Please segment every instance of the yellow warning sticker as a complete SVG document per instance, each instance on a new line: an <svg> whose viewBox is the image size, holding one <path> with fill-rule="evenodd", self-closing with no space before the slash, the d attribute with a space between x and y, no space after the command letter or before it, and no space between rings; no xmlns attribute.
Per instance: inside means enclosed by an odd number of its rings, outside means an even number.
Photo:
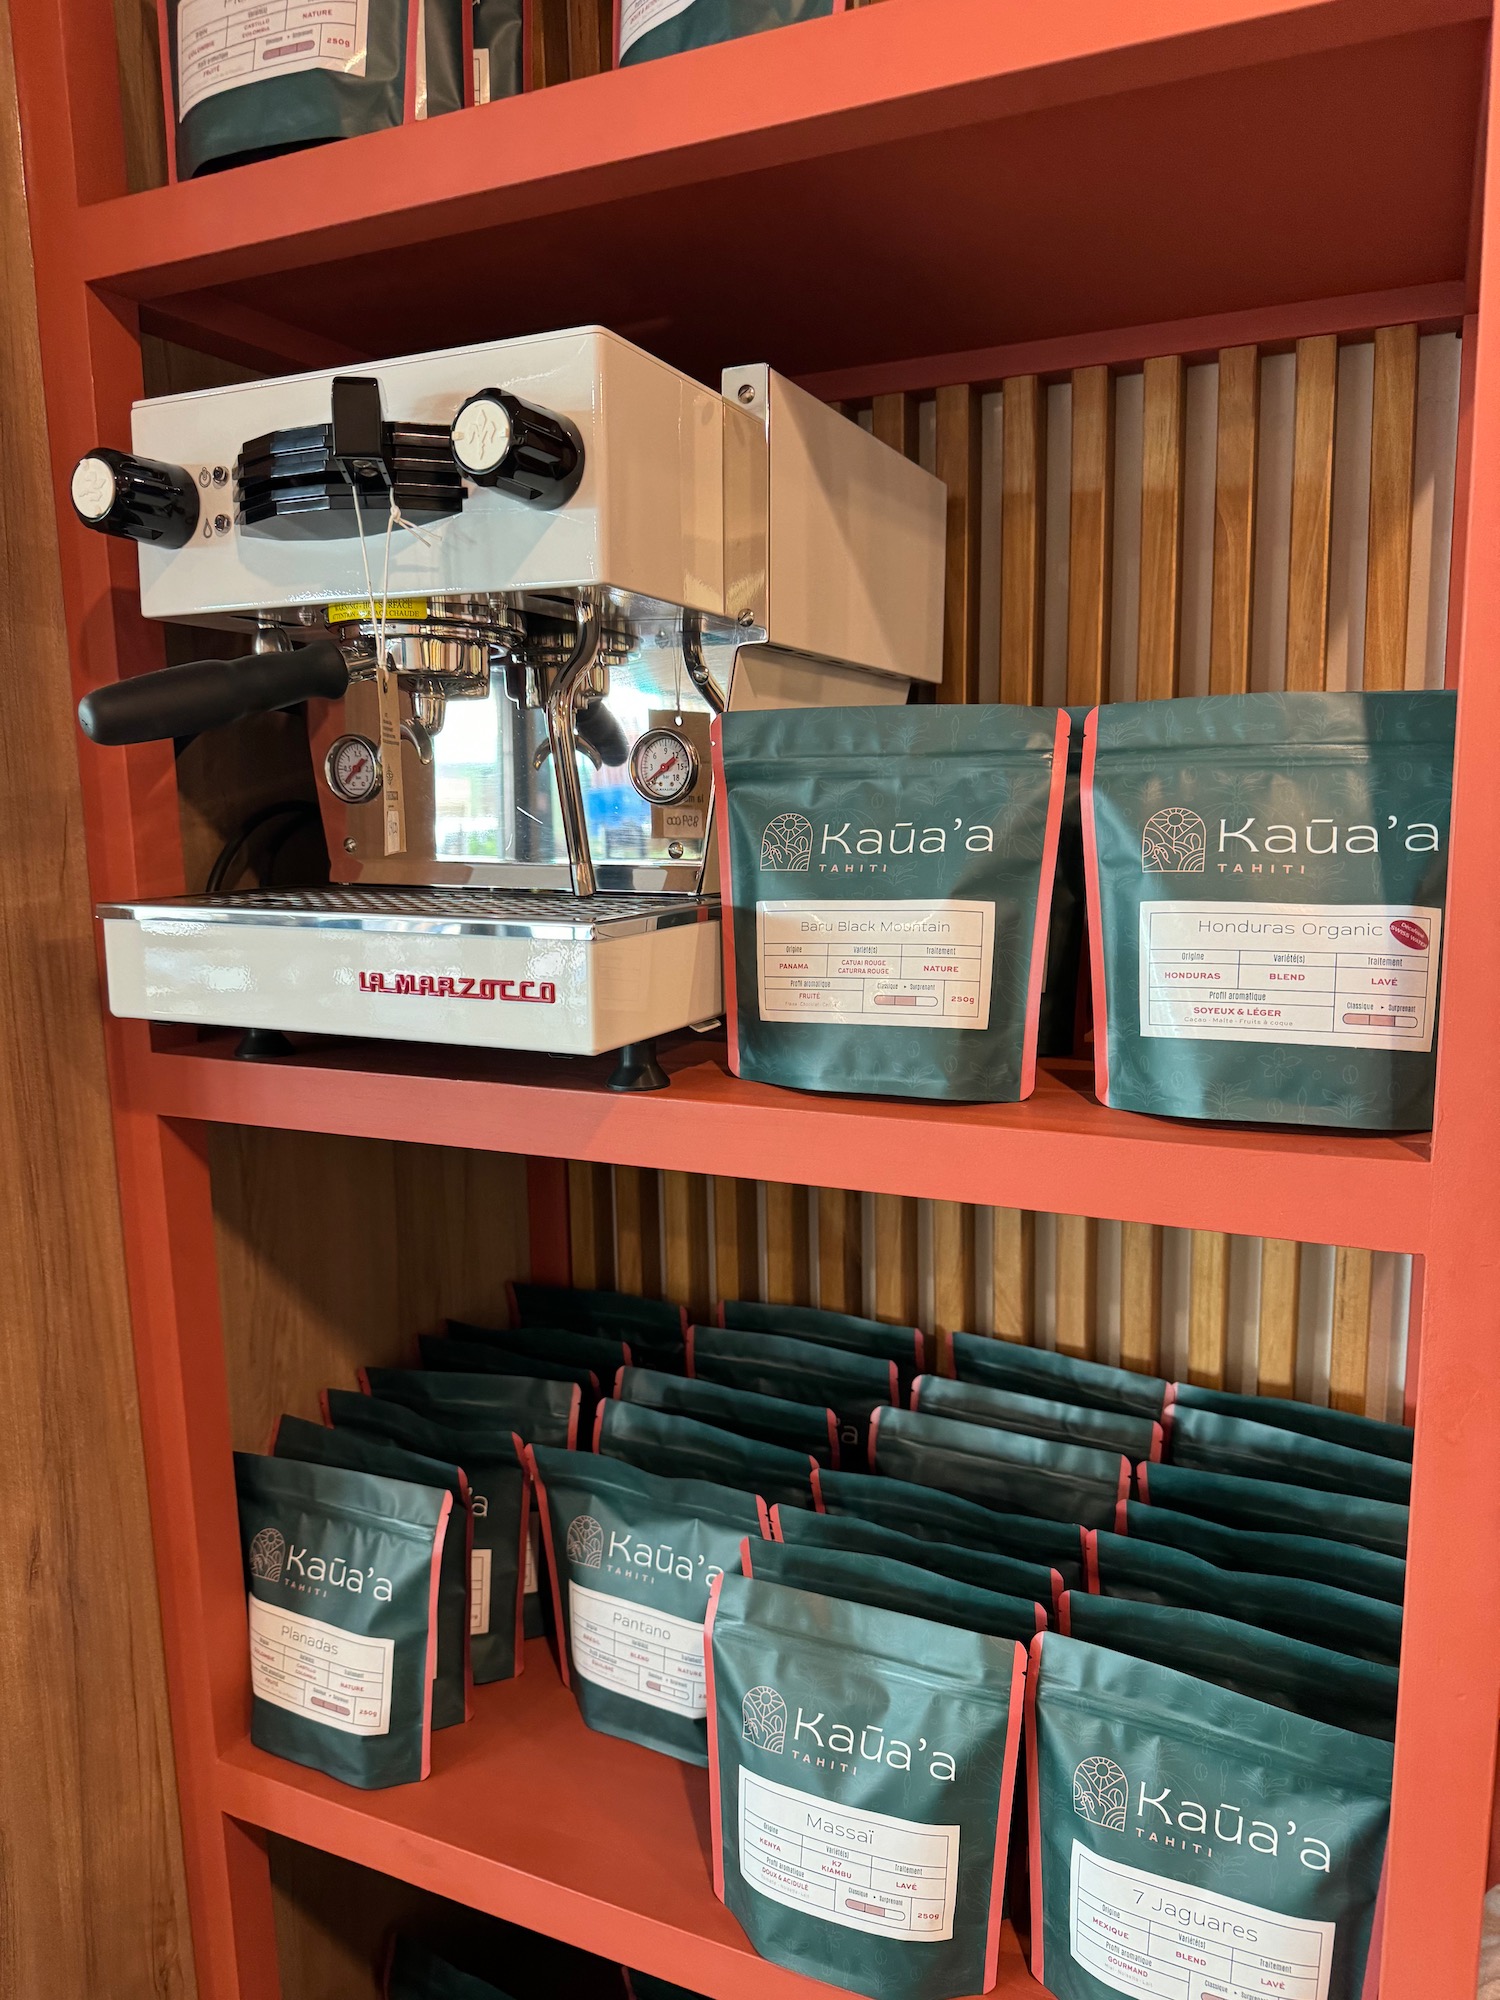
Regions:
<svg viewBox="0 0 1500 2000"><path fill-rule="evenodd" d="M373 621L374 614L370 600L332 603L325 608L329 625ZM384 601L384 615L386 619L406 622L425 619L429 614L429 600L425 598L399 598Z"/></svg>

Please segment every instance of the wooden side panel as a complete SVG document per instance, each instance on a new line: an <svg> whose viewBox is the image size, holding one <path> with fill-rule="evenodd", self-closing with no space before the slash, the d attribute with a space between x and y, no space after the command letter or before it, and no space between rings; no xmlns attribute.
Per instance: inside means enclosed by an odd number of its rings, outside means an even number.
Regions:
<svg viewBox="0 0 1500 2000"><path fill-rule="evenodd" d="M610 1168L596 1163L574 1162L568 1163L569 1216L572 1283L582 1289L615 1289L613 1188Z"/></svg>
<svg viewBox="0 0 1500 2000"><path fill-rule="evenodd" d="M809 1303L811 1297L809 1259L808 1190L800 1185L764 1183L766 1298L770 1303Z"/></svg>
<svg viewBox="0 0 1500 2000"><path fill-rule="evenodd" d="M1405 674L1412 532L1412 484L1417 390L1418 338L1415 325L1382 328L1375 335L1368 558L1363 683L1367 690L1400 689Z"/></svg>
<svg viewBox="0 0 1500 2000"><path fill-rule="evenodd" d="M859 1194L837 1189L816 1190L818 1259L817 1304L829 1309L860 1314L863 1308L862 1202Z"/></svg>
<svg viewBox="0 0 1500 2000"><path fill-rule="evenodd" d="M710 1299L706 1184L701 1176L666 1170L661 1178L662 1236L664 1253L663 1296L687 1308L694 1322L707 1318Z"/></svg>
<svg viewBox="0 0 1500 2000"><path fill-rule="evenodd" d="M947 526L943 652L943 676L936 697L946 703L974 701L978 693L980 449L981 403L977 393L964 385L939 389L936 401L936 474L947 486Z"/></svg>
<svg viewBox="0 0 1500 2000"><path fill-rule="evenodd" d="M923 1321L920 1308L918 1206L915 1200L901 1196L877 1195L874 1206L875 1315L891 1324L918 1325Z"/></svg>
<svg viewBox="0 0 1500 2000"><path fill-rule="evenodd" d="M1035 1214L1021 1209L999 1208L992 1210L992 1333L997 1337L1020 1342L1032 1341L1035 1331Z"/></svg>
<svg viewBox="0 0 1500 2000"><path fill-rule="evenodd" d="M661 1297L659 1178L654 1171L616 1166L612 1171L614 1183L615 1246L617 1287L622 1290L651 1297Z"/></svg>
<svg viewBox="0 0 1500 2000"><path fill-rule="evenodd" d="M392 1166L398 1230L397 1258L400 1320L407 1333L436 1329L448 1314L495 1327L508 1324L507 1280L527 1274L530 1266L526 1166L516 1155L473 1153L451 1148L405 1145L393 1147Z"/></svg>
<svg viewBox="0 0 1500 2000"><path fill-rule="evenodd" d="M380 1969L387 1935L395 1926L414 1927L442 1905L419 1889L306 1845L271 1835L269 1849L278 1948L284 2000L382 2000Z"/></svg>
<svg viewBox="0 0 1500 2000"><path fill-rule="evenodd" d="M1210 691L1216 694L1245 693L1249 687L1251 600L1254 568L1256 478L1259 405L1259 353L1254 346L1227 349L1220 354L1210 665Z"/></svg>
<svg viewBox="0 0 1500 2000"><path fill-rule="evenodd" d="M756 1300L760 1298L758 1204L756 1183L718 1176L712 1183L714 1262L714 1290L718 1298Z"/></svg>
<svg viewBox="0 0 1500 2000"><path fill-rule="evenodd" d="M1180 662L1181 579L1185 421L1185 370L1180 356L1151 358L1144 365L1139 607L1136 699L1165 699L1177 694Z"/></svg>
<svg viewBox="0 0 1500 2000"><path fill-rule="evenodd" d="M1261 1275L1258 1330L1258 1394L1290 1398L1295 1396L1301 1269L1301 1245L1293 1241L1266 1239L1261 1244Z"/></svg>
<svg viewBox="0 0 1500 2000"><path fill-rule="evenodd" d="M1322 689L1326 675L1333 462L1337 380L1337 340L1331 334L1297 342L1287 641L1285 683L1288 691Z"/></svg>
<svg viewBox="0 0 1500 2000"><path fill-rule="evenodd" d="M1001 498L999 699L1003 702L1035 706L1042 698L1046 484L1046 390L1036 375L1007 379L1002 392L1002 493Z"/></svg>

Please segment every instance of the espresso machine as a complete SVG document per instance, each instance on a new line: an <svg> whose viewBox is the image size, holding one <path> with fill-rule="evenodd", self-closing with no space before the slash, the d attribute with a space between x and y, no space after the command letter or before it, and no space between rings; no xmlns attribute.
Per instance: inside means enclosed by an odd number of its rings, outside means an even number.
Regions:
<svg viewBox="0 0 1500 2000"><path fill-rule="evenodd" d="M728 370L717 393L602 329L586 328L138 402L129 454L101 447L78 462L71 499L86 526L137 541L144 615L249 636L248 654L170 667L97 688L79 706L83 731L101 746L176 738L305 701L332 879L327 885L101 906L110 1006L117 1015L245 1029L247 1053L268 1053L282 1030L590 1055L619 1050L615 1088L659 1086L654 1038L718 1016L722 989L708 725L718 710L904 702L911 684L940 678L945 501L941 482L763 365Z"/></svg>

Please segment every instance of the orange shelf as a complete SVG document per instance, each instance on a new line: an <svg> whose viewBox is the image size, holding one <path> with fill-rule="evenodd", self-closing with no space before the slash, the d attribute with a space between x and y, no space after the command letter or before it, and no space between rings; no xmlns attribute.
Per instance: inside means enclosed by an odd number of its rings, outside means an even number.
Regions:
<svg viewBox="0 0 1500 2000"><path fill-rule="evenodd" d="M102 296L145 304L145 325L261 366L316 366L597 320L705 377L746 358L769 358L786 373L856 369L925 355L1355 294L1449 285L1425 312L1460 312L1488 9L1480 0L1068 0L891 0L886 4L138 195L88 201L77 216L77 273ZM686 253L702 267L700 283L663 284ZM1286 215L1312 209L1318 231L1287 228Z"/></svg>
<svg viewBox="0 0 1500 2000"><path fill-rule="evenodd" d="M712 1893L707 1773L584 1728L571 1694L562 1686L544 1640L528 1644L526 1672L515 1682L478 1691L473 1721L433 1737L433 1775L421 1784L364 1794L238 1742L218 1762L218 1793L224 1813L689 1987L713 2000L834 2000L843 1990L770 1966L752 1952L738 1924ZM988 2000L1046 2000L1007 1925L999 1979Z"/></svg>
<svg viewBox="0 0 1500 2000"><path fill-rule="evenodd" d="M740 1081L728 1072L722 1041L686 1036L664 1051L671 1089L623 1096L604 1087L612 1060L583 1061L383 1042L335 1044L271 1062L237 1062L233 1036L163 1052L132 1032L125 1090L131 1107L160 1116L293 1129L871 1191L1392 1250L1424 1248L1431 1178L1427 1135L1385 1138L1174 1122L1103 1109L1094 1098L1087 1064L1044 1065L1033 1098L1020 1105L953 1105L804 1093Z"/></svg>

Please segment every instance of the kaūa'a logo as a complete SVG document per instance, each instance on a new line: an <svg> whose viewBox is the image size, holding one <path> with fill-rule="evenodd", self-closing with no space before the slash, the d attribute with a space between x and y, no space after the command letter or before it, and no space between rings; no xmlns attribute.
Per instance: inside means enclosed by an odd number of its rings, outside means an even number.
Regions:
<svg viewBox="0 0 1500 2000"><path fill-rule="evenodd" d="M257 1532L250 1542L248 1559L252 1577L271 1583L280 1581L286 1555L286 1542L280 1531L273 1527L266 1527Z"/></svg>
<svg viewBox="0 0 1500 2000"><path fill-rule="evenodd" d="M762 1685L749 1690L742 1700L742 1737L745 1742L764 1751L779 1754L784 1751L788 1720L788 1711L785 1701L774 1688Z"/></svg>
<svg viewBox="0 0 1500 2000"><path fill-rule="evenodd" d="M1152 814L1143 827L1141 854L1142 871L1149 873L1201 873L1205 871L1206 825L1197 813L1185 807L1165 807Z"/></svg>
<svg viewBox="0 0 1500 2000"><path fill-rule="evenodd" d="M566 1535L566 1553L569 1560L582 1568L601 1568L604 1542L602 1526L596 1518L588 1514L576 1516L570 1523Z"/></svg>
<svg viewBox="0 0 1500 2000"><path fill-rule="evenodd" d="M784 812L772 819L763 830L760 864L764 872L808 872L813 848L813 831L810 821L800 813Z"/></svg>
<svg viewBox="0 0 1500 2000"><path fill-rule="evenodd" d="M1097 1755L1085 1759L1076 1767L1073 1779L1073 1799L1075 1812L1090 1823L1112 1830L1124 1830L1128 1802L1129 1782L1123 1769L1108 1757Z"/></svg>

